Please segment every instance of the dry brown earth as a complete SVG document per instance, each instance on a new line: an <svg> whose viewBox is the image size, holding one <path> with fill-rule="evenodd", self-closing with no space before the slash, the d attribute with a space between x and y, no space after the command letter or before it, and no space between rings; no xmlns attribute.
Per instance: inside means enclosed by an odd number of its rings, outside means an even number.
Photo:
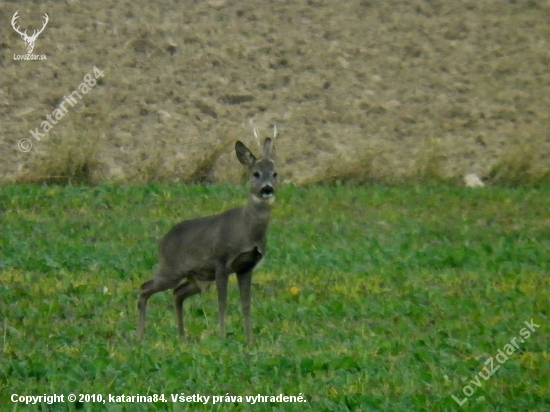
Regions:
<svg viewBox="0 0 550 412"><path fill-rule="evenodd" d="M2 2L0 6L1 89L0 182L83 180L89 182L237 182L242 174L231 148L237 138L252 144L252 122L266 135L272 123L280 129L277 147L283 177L297 185L325 181L345 181L393 183L420 181L440 176L458 179L470 171L504 184L516 175L527 180L550 176L550 2L541 0L389 1L247 1L225 0L199 1L74 1ZM82 81L95 65L105 76L38 142L30 135ZM18 9L21 29L40 28L44 12L49 15L49 23L37 39L34 53L48 56L44 61L14 61L14 54L25 54L24 43L9 23ZM17 143L27 137L34 146L27 154L18 150Z"/></svg>

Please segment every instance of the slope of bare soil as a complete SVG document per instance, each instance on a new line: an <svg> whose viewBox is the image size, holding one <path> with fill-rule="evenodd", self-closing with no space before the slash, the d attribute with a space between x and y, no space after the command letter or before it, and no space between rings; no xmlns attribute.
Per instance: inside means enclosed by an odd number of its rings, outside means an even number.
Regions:
<svg viewBox="0 0 550 412"><path fill-rule="evenodd" d="M453 178L472 172L497 179L510 171L528 176L548 175L550 146L550 1L542 1L320 1L162 1L149 2L119 1L73 2L4 2L0 5L1 135L0 182L83 180L93 182L238 182L242 173L231 147L238 138L256 148L251 130L254 123L267 136L273 123L279 127L277 146L281 172L287 182L302 184L331 180L350 180L395 183L426 179L434 175ZM105 74L38 142L31 134L76 89L95 66ZM36 41L34 54L47 56L47 61L14 61L14 54L26 54L23 41L9 23L18 9L20 29L38 29L46 12L50 21ZM27 153L17 149L21 138L33 146Z"/></svg>

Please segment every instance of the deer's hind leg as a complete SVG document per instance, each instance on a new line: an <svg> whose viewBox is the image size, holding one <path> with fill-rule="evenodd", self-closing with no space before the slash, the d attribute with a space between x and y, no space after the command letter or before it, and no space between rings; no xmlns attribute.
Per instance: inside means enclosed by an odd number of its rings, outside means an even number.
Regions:
<svg viewBox="0 0 550 412"><path fill-rule="evenodd" d="M187 279L186 281L174 289L175 308L179 334L180 338L185 338L185 332L183 322L183 304L184 300L190 297L202 292L201 286L195 280L191 279Z"/></svg>
<svg viewBox="0 0 550 412"><path fill-rule="evenodd" d="M140 288L140 295L138 303L139 318L137 336L138 334L138 339L143 339L145 329L146 315L146 308L148 299L154 294L175 287L174 282L177 286L178 280L176 279L157 277L142 284Z"/></svg>

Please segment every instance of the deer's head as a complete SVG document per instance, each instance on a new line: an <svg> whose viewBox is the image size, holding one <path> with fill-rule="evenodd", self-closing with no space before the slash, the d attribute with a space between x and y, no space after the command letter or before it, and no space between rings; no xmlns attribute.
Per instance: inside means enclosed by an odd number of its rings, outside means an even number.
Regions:
<svg viewBox="0 0 550 412"><path fill-rule="evenodd" d="M273 142L277 134L277 128L274 126L273 138L266 138L263 144L263 156L258 159L252 153L242 142L237 141L235 147L238 160L244 165L248 167L250 172L251 184L250 188L252 197L255 203L269 205L273 203L276 189L278 185L277 173L274 160L275 156L275 150ZM256 128L254 128L254 136L259 140Z"/></svg>

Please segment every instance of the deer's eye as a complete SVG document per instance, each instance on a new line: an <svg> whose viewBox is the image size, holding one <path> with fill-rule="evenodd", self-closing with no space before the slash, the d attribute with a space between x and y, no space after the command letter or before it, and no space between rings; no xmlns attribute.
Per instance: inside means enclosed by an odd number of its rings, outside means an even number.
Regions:
<svg viewBox="0 0 550 412"><path fill-rule="evenodd" d="M259 178L260 177L260 173L258 172L254 172L253 175L255 178Z"/></svg>
<svg viewBox="0 0 550 412"><path fill-rule="evenodd" d="M277 178L278 174L279 173L275 172L273 174L273 178Z"/></svg>

